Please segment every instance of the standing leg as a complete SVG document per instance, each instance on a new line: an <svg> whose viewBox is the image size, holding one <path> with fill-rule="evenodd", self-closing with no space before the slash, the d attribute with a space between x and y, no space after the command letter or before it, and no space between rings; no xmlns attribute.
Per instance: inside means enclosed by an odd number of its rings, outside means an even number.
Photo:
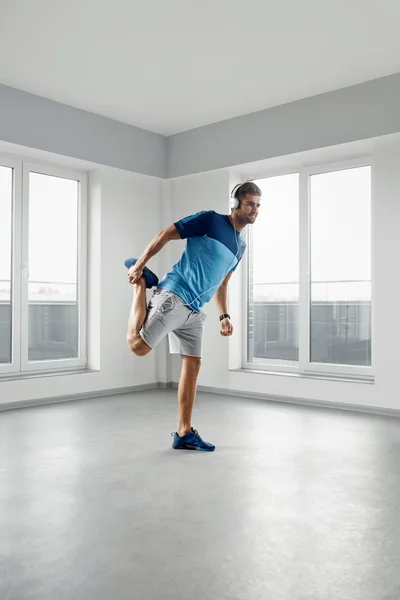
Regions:
<svg viewBox="0 0 400 600"><path fill-rule="evenodd" d="M132 352L138 356L143 356L149 353L151 349L143 340L139 333L143 325L146 318L147 313L146 280L142 276L137 283L133 284L133 299L128 321L127 342L128 346Z"/></svg>
<svg viewBox="0 0 400 600"><path fill-rule="evenodd" d="M180 437L191 431L192 423L192 413L196 395L197 383L197 379L201 364L201 359L197 357L187 356L182 355L182 367L178 390L178 427L177 432Z"/></svg>
<svg viewBox="0 0 400 600"><path fill-rule="evenodd" d="M173 435L174 439L172 445L174 449L207 451L213 451L216 446L203 440L200 436L197 431L192 429L192 413L195 400L197 384L197 378L199 371L201 362L200 358L182 355L182 369L178 389L178 404L179 414L178 431Z"/></svg>

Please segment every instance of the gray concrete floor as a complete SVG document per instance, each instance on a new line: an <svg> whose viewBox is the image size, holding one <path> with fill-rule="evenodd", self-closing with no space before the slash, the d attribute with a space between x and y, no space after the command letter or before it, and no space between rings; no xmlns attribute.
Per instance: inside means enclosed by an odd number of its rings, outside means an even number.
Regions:
<svg viewBox="0 0 400 600"><path fill-rule="evenodd" d="M170 433L175 427L176 391L157 390L134 394L16 410L0 414L1 461L0 466L0 599L7 600L178 600L194 598L209 600L400 600L400 419L204 394L198 394L194 423L204 438L218 445L215 454L172 451Z"/></svg>

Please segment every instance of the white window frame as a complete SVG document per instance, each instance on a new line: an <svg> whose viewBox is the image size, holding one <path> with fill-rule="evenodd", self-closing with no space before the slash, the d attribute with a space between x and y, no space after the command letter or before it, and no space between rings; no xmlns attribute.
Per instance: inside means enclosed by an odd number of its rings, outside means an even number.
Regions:
<svg viewBox="0 0 400 600"><path fill-rule="evenodd" d="M11 363L0 363L0 377L5 374L11 374L18 373L21 368L21 346L19 342L21 333L21 250L22 198L21 194L22 184L22 162L5 156L0 155L0 166L13 169L12 193L11 244Z"/></svg>
<svg viewBox="0 0 400 600"><path fill-rule="evenodd" d="M270 172L251 177L252 181L294 173L299 173L299 359L298 363L275 359L261 359L257 361L249 361L248 328L249 269L250 251L243 266L243 289L244 293L243 312L243 356L242 363L243 369L308 375L345 377L370 380L374 377L375 318L374 313L375 308L374 293L374 248L373 244L374 236L373 232L374 222L372 217L371 238L371 366L360 366L314 363L310 361L310 243L311 239L310 218L310 191L309 178L313 175L363 167L371 167L371 218L374 213L374 162L372 156L365 156L349 160L312 165L297 166L291 170L285 169Z"/></svg>
<svg viewBox="0 0 400 600"><path fill-rule="evenodd" d="M0 365L0 375L18 375L59 371L63 372L79 370L87 366L87 213L88 209L87 172L36 162L21 160L11 160L6 157L0 156L0 164L6 166L13 165L15 176L13 190L14 195L13 216L13 228L12 295L12 344L13 352L11 364ZM79 321L79 334L78 357L52 360L28 361L29 324L28 319L29 306L28 297L29 269L28 259L29 245L29 172L31 172L78 181L78 208L77 297Z"/></svg>

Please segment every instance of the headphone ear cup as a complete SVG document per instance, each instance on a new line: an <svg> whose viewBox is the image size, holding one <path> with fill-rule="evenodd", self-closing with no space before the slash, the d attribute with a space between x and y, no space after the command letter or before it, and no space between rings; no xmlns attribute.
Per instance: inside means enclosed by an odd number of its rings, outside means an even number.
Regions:
<svg viewBox="0 0 400 600"><path fill-rule="evenodd" d="M232 209L238 208L240 203L239 202L238 198L236 196L237 191L238 191L242 184L236 184L231 193L231 197L230 206Z"/></svg>

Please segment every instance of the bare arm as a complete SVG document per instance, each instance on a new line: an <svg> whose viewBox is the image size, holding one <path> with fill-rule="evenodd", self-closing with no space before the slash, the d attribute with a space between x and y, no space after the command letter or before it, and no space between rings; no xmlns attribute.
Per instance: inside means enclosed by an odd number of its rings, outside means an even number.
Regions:
<svg viewBox="0 0 400 600"><path fill-rule="evenodd" d="M173 224L158 233L148 245L136 263L142 270L147 262L161 250L169 241L181 239L178 231Z"/></svg>
<svg viewBox="0 0 400 600"><path fill-rule="evenodd" d="M227 298L228 292L228 282L232 275L232 272L229 272L215 294L215 301L218 307L219 315L224 314L228 312Z"/></svg>
<svg viewBox="0 0 400 600"><path fill-rule="evenodd" d="M134 283L141 278L143 269L148 261L159 252L166 244L168 242L172 240L177 240L181 239L180 235L174 224L170 225L170 226L158 233L148 245L134 266L129 269L128 274L129 282Z"/></svg>
<svg viewBox="0 0 400 600"><path fill-rule="evenodd" d="M228 283L233 273L230 271L215 294L215 301L218 307L219 315L228 313ZM220 333L224 336L230 336L233 332L233 328L230 319L225 318L221 322L221 329Z"/></svg>

